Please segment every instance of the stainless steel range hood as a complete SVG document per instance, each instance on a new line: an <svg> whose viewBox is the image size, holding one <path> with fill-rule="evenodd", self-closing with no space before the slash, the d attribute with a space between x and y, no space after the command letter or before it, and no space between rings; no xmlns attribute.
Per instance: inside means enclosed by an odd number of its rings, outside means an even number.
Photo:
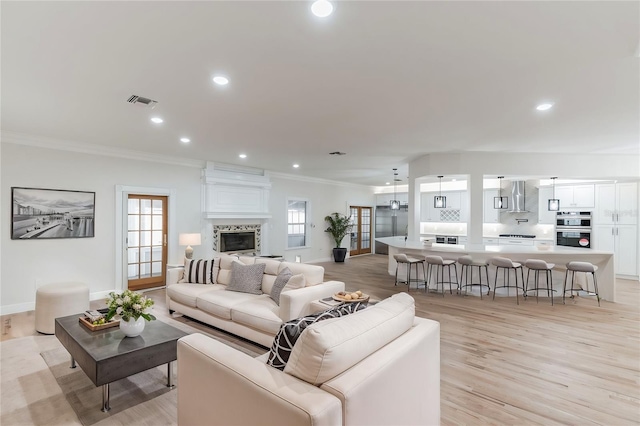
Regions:
<svg viewBox="0 0 640 426"><path fill-rule="evenodd" d="M511 196L511 208L506 212L511 213L524 213L528 212L525 207L525 181L514 181L512 185Z"/></svg>

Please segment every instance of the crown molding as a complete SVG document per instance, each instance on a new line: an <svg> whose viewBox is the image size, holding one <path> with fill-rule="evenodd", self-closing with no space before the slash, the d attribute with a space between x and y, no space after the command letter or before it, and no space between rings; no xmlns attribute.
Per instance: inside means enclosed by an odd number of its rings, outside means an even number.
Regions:
<svg viewBox="0 0 640 426"><path fill-rule="evenodd" d="M375 186L350 183L320 178L290 174L278 172L268 171L267 169L266 174L271 177L289 180L293 180L298 182L302 182L319 183L345 187L356 188L362 189L363 188L375 188Z"/></svg>
<svg viewBox="0 0 640 426"><path fill-rule="evenodd" d="M205 167L206 161L172 157L155 154L146 153L133 150L67 141L51 138L30 135L6 131L2 131L0 139L3 144L8 143L42 148L60 150L95 155L129 159L189 167L201 169Z"/></svg>

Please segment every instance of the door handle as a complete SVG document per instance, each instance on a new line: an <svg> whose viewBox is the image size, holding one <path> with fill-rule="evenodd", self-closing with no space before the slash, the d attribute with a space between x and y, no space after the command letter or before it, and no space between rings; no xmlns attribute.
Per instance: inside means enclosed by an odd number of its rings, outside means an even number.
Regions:
<svg viewBox="0 0 640 426"><path fill-rule="evenodd" d="M164 234L164 245L166 248L167 244L167 234Z"/></svg>

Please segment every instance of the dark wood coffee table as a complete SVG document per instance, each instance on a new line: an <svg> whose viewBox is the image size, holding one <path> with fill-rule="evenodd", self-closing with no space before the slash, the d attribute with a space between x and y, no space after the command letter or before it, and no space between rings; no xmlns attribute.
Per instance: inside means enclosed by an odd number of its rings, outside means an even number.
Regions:
<svg viewBox="0 0 640 426"><path fill-rule="evenodd" d="M163 364L167 364L168 387L173 387L173 380L172 361L177 360L177 340L188 334L160 321L147 322L141 335L133 338L125 337L124 333L117 327L96 331L91 331L79 323L79 318L83 314L77 314L55 319L55 335L62 344L71 355L71 368L75 368L76 362L96 386L102 386L103 392L103 402L102 411L109 411L109 383L116 381Z"/></svg>

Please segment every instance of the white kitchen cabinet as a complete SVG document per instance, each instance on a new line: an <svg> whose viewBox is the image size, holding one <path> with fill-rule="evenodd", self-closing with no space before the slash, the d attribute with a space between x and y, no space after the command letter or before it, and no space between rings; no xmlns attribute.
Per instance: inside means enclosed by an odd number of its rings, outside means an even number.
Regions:
<svg viewBox="0 0 640 426"><path fill-rule="evenodd" d="M376 206L390 206L390 202L395 198L400 202L401 206L405 206L408 202L408 193L404 192L405 193L396 193L394 196L394 193L390 193L376 194Z"/></svg>
<svg viewBox="0 0 640 426"><path fill-rule="evenodd" d="M534 244L534 240L532 239L516 238L511 239L509 238L500 238L499 241L499 245L520 246L533 246Z"/></svg>
<svg viewBox="0 0 640 426"><path fill-rule="evenodd" d="M483 244L486 245L499 245L499 238L483 238Z"/></svg>
<svg viewBox="0 0 640 426"><path fill-rule="evenodd" d="M443 209L434 207L434 197L440 194L438 192L429 192L421 193L421 201L420 218L422 222L466 222L468 217L468 206L467 193L464 191L454 191L450 192L442 192L442 195L446 197L446 208ZM459 210L459 216L458 220L443 220L441 214L442 210ZM444 215L451 218L453 215Z"/></svg>
<svg viewBox="0 0 640 426"><path fill-rule="evenodd" d="M609 251L614 253L615 269L616 275L622 275L634 277L638 276L637 225L596 225L593 227L594 239L594 245L597 250Z"/></svg>
<svg viewBox="0 0 640 426"><path fill-rule="evenodd" d="M555 224L556 212L548 210L548 200L553 198L553 187L540 187L538 194L539 199L538 210L538 224L548 224L552 225ZM556 195L557 198L557 192Z"/></svg>
<svg viewBox="0 0 640 426"><path fill-rule="evenodd" d="M621 224L636 225L638 220L638 190L637 183L632 182L630 183L606 184L596 185L596 209L594 213L594 223L597 225L612 224Z"/></svg>
<svg viewBox="0 0 640 426"><path fill-rule="evenodd" d="M595 205L595 190L594 185L590 184L585 185L561 186L556 186L555 191L555 198L560 200L560 210L572 210L584 208L593 208Z"/></svg>
<svg viewBox="0 0 640 426"><path fill-rule="evenodd" d="M494 198L499 196L499 192L497 189L491 189L487 190L484 190L484 202L483 206L484 212L484 216L483 223L500 223L500 215L501 209L494 209Z"/></svg>

